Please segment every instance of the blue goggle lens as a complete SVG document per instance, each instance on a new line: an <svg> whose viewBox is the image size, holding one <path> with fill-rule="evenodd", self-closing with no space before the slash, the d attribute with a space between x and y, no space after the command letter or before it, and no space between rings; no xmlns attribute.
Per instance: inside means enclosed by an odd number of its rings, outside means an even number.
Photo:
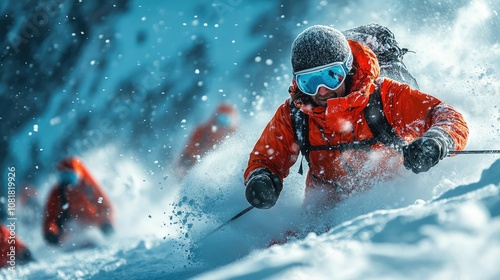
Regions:
<svg viewBox="0 0 500 280"><path fill-rule="evenodd" d="M345 64L340 62L320 67L319 69L314 69L299 71L295 76L298 88L306 94L311 95L316 95L319 87L323 86L331 90L335 90L341 86L344 81L347 74L346 68Z"/></svg>

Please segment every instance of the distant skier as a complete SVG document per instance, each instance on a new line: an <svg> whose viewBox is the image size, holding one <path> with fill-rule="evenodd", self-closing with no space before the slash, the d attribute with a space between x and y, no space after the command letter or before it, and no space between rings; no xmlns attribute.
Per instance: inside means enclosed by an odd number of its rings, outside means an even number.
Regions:
<svg viewBox="0 0 500 280"><path fill-rule="evenodd" d="M34 260L34 259L30 251L24 243L17 237L16 233L15 224L13 226L14 228L9 229L8 225L0 224L0 268L10 267L14 267L18 265L22 265Z"/></svg>
<svg viewBox="0 0 500 280"><path fill-rule="evenodd" d="M91 175L79 158L72 157L62 160L58 165L58 183L54 186L49 195L45 208L45 215L43 223L43 229L44 239L51 244L63 244L69 233L75 234L79 234L81 229L97 228L107 236L114 232L113 221L113 211L111 202Z"/></svg>
<svg viewBox="0 0 500 280"><path fill-rule="evenodd" d="M176 177L183 178L190 169L204 156L218 145L225 139L235 133L239 124L238 120L239 116L236 110L231 105L225 104L221 104L207 122L200 124L191 135L178 160Z"/></svg>
<svg viewBox="0 0 500 280"><path fill-rule="evenodd" d="M304 206L308 209L314 209L316 213L329 209L352 194L365 191L378 182L392 178L403 166L415 173L426 172L447 155L449 150L460 150L465 147L468 136L468 128L461 114L451 106L406 84L387 78L380 77L379 59L370 48L354 40L348 40L340 31L328 26L315 25L308 28L299 34L292 44L291 61L293 72L292 85L289 90L291 97L283 103L265 128L250 154L244 177L246 188L245 194L249 203L255 207L265 209L273 207L277 201L283 186L283 179L288 176L290 168L298 160L300 151L309 164L306 182ZM372 42L377 43L396 60L402 59L402 54L396 44L373 37ZM352 35L354 31L345 33Z"/></svg>

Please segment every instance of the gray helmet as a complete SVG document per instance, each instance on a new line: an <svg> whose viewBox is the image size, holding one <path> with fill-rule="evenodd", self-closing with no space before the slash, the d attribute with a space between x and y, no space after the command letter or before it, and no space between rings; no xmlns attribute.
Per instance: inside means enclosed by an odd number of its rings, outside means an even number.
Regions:
<svg viewBox="0 0 500 280"><path fill-rule="evenodd" d="M350 48L346 38L341 32L331 27L322 25L314 25L301 32L296 38L292 44L291 55L291 62L294 74L295 72L336 62L343 62L352 56Z"/></svg>

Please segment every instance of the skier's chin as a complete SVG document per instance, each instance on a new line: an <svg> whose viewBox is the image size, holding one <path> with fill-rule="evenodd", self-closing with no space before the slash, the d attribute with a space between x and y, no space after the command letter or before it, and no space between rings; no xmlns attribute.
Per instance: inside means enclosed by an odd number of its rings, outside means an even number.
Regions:
<svg viewBox="0 0 500 280"><path fill-rule="evenodd" d="M327 100L329 99L314 99L313 102L315 106L324 107L328 106L327 105Z"/></svg>

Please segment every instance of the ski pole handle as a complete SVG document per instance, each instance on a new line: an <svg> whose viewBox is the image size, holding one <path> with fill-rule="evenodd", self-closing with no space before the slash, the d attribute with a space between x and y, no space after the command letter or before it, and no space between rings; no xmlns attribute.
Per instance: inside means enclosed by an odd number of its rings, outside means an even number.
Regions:
<svg viewBox="0 0 500 280"><path fill-rule="evenodd" d="M448 152L448 156L455 154L500 154L500 150L464 150L460 151L454 150L452 150Z"/></svg>

